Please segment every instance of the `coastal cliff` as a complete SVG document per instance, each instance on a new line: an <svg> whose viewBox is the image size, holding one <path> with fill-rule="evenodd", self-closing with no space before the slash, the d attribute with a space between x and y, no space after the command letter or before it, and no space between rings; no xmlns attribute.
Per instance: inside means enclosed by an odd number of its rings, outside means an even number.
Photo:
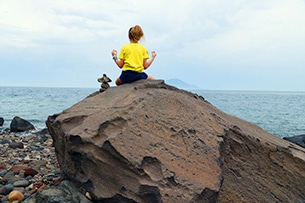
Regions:
<svg viewBox="0 0 305 203"><path fill-rule="evenodd" d="M305 170L305 149L294 144L270 134L259 127L250 123L222 112L200 96L168 85L159 79L155 81L141 81L116 87L111 87L101 93L97 92L59 114L50 116L47 121L47 125L54 142L56 155L61 169L61 175L63 179L67 179L81 185L90 195L94 201L107 202L254 202L301 202L305 200Z"/></svg>

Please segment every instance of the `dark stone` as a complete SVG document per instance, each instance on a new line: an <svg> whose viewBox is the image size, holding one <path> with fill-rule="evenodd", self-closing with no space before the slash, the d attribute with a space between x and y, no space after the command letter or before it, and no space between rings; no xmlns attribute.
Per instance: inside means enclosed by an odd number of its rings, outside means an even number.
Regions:
<svg viewBox="0 0 305 203"><path fill-rule="evenodd" d="M4 176L8 171L6 169L6 165L2 164L1 163L0 170L1 168L0 172L0 176ZM0 185L2 183L0 180Z"/></svg>
<svg viewBox="0 0 305 203"><path fill-rule="evenodd" d="M282 139L284 139L291 142L296 144L300 146L305 148L305 134L296 136L289 137L285 137Z"/></svg>
<svg viewBox="0 0 305 203"><path fill-rule="evenodd" d="M28 121L21 118L17 116L15 117L14 117L10 125L10 131L13 132L23 132L31 130L35 130L35 127Z"/></svg>
<svg viewBox="0 0 305 203"><path fill-rule="evenodd" d="M26 177L29 176L33 177L37 174L39 173L34 169L30 168L28 170L27 168L24 172L24 176Z"/></svg>
<svg viewBox="0 0 305 203"><path fill-rule="evenodd" d="M24 147L23 143L21 142L11 142L9 145L10 148L14 149L18 148L23 149Z"/></svg>
<svg viewBox="0 0 305 203"><path fill-rule="evenodd" d="M2 145L7 144L11 143L11 141L6 139L2 140L1 140L0 144L4 144Z"/></svg>
<svg viewBox="0 0 305 203"><path fill-rule="evenodd" d="M0 119L0 126L3 126L4 120L1 116Z"/></svg>
<svg viewBox="0 0 305 203"><path fill-rule="evenodd" d="M7 195L8 194L13 190L14 186L12 184L8 184L0 188L0 194L3 195Z"/></svg>

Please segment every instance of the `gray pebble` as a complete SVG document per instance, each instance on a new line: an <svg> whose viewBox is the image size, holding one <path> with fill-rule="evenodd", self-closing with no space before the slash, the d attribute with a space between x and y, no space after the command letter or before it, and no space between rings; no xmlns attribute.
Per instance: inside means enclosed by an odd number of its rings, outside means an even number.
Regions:
<svg viewBox="0 0 305 203"><path fill-rule="evenodd" d="M7 195L8 194L13 190L14 186L12 184L8 184L0 188L0 194L3 195Z"/></svg>
<svg viewBox="0 0 305 203"><path fill-rule="evenodd" d="M4 171L0 171L0 176L4 176L8 171L6 170L2 170Z"/></svg>
<svg viewBox="0 0 305 203"><path fill-rule="evenodd" d="M16 187L28 187L26 186L30 185L30 182L27 180L20 180L15 182L12 184Z"/></svg>

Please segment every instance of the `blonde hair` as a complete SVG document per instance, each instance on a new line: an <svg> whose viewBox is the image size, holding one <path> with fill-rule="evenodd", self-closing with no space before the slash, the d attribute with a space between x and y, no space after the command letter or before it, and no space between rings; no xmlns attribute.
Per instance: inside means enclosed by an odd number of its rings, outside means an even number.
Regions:
<svg viewBox="0 0 305 203"><path fill-rule="evenodd" d="M138 41L142 38L144 37L144 33L142 29L139 25L135 25L135 26L130 28L129 31L129 38L133 40Z"/></svg>

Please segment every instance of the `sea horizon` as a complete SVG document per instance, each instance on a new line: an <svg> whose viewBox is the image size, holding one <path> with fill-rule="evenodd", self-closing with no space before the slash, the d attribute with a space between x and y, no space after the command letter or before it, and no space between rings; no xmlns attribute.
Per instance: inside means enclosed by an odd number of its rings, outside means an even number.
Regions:
<svg viewBox="0 0 305 203"><path fill-rule="evenodd" d="M182 87L181 87L174 85L168 84L165 82L168 85L173 86L177 88L192 92L193 91L199 90L206 91L219 91L238 92L281 92L285 93L285 92L289 93L293 92L300 93L305 93L305 90L271 90L265 89L267 90L253 89L213 89L197 88L193 89ZM91 86L86 87L68 86L22 86L16 85L18 86L10 85L0 85L0 88L4 88L8 87L15 88L53 88L64 89L68 88L75 89L95 89L98 91L100 87L99 84L95 87L91 87ZM110 84L110 87L117 87L116 85L112 84Z"/></svg>

